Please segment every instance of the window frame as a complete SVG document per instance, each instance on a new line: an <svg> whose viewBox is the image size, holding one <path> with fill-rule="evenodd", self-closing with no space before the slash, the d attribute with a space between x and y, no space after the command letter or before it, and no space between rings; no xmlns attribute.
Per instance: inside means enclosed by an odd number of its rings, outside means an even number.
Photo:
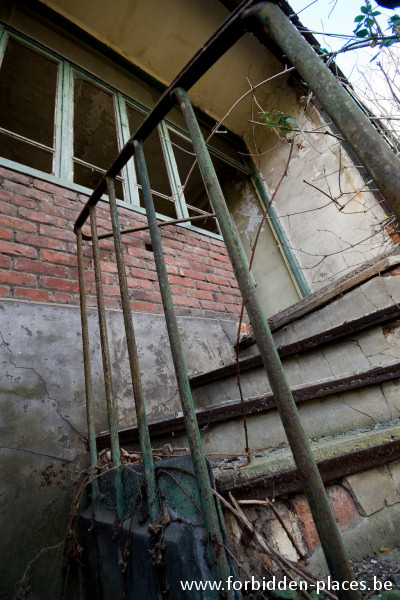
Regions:
<svg viewBox="0 0 400 600"><path fill-rule="evenodd" d="M74 72L113 95L117 137L121 149L127 142L131 136L126 105L130 105L145 116L151 112L149 108L117 89L83 67L67 59L58 52L51 50L43 44L5 24L0 23L0 69L8 37L11 37L59 64L55 108L53 170L51 174L0 156L0 166L20 172L88 196L94 191L73 181L73 82ZM165 118L157 127L178 218L188 218L189 214L181 184L173 145L169 137L169 130L191 143L187 131ZM271 205L269 212L271 229L278 242L284 260L295 285L302 296L308 295L310 291L296 258L290 248L275 211ZM266 208L269 204L269 198L261 177L250 158L245 156L242 164L225 154L217 148L207 144L210 154L219 158L231 166L248 175L252 181L262 206ZM117 204L140 214L146 215L145 208L140 206L136 170L132 158L124 168L122 174L123 180L124 200L117 199ZM221 235L196 226L187 221L179 226L194 231L203 235L221 240ZM157 212L157 219L164 221L172 220L167 216ZM102 200L108 201L108 196L104 193Z"/></svg>
<svg viewBox="0 0 400 600"><path fill-rule="evenodd" d="M73 181L74 158L73 145L73 95L74 73L99 87L113 96L117 136L120 150L130 138L127 110L128 105L146 116L150 112L149 108L136 101L90 72L55 52L4 25L0 25L0 68L8 38L12 38L53 61L58 64L58 74L55 104L53 172L49 173L0 156L0 165L18 171L90 196L93 190ZM164 119L157 128L177 213L177 218L188 218L189 214L179 175L177 162L169 136L169 130L190 143L187 132L167 119ZM134 161L129 161L122 171L124 194L124 200L119 199L118 204L141 214L145 214L145 208L140 206L137 178ZM240 171L252 176L252 170L247 166L234 160L209 144L210 154L220 158ZM190 223L183 223L182 226L211 237L221 239L221 235L195 226ZM157 213L159 220L170 220L168 216ZM105 193L101 199L108 201L108 197Z"/></svg>

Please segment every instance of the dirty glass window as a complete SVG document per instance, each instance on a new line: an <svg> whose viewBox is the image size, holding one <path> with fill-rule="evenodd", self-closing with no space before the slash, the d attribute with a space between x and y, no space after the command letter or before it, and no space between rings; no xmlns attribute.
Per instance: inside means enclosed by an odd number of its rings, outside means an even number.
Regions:
<svg viewBox="0 0 400 600"><path fill-rule="evenodd" d="M0 69L0 139L1 155L5 158L28 166L50 174L54 173L55 133L55 114L57 83L59 64L55 61L23 43L9 37L6 43Z"/></svg>
<svg viewBox="0 0 400 600"><path fill-rule="evenodd" d="M161 141L159 130L155 129L145 141L143 146L150 183L153 194L153 199L156 212L172 219L178 218L178 214L176 206L176 197L173 196L169 177L166 165L166 159ZM145 118L145 115L131 105L127 104L127 112L130 134L133 134ZM144 204L140 182L137 184L140 206L144 208Z"/></svg>
<svg viewBox="0 0 400 600"><path fill-rule="evenodd" d="M76 73L74 74L73 97L73 182L94 190L97 185L118 154L119 150L115 104L115 95ZM118 198L123 199L122 182L122 177L116 179L116 194Z"/></svg>
<svg viewBox="0 0 400 600"><path fill-rule="evenodd" d="M52 180L62 178L63 185L78 185L88 192L95 188L122 148L146 117L148 109L76 66L14 33L6 33L0 39L0 163L8 166L22 168L25 172L38 171ZM191 142L181 126L163 121L143 143L155 208L158 215L167 219L184 219L195 217L190 226L212 234L220 234L216 218L211 216L212 210L195 158ZM222 137L215 136L209 148L223 189L232 195L232 182L238 174L249 177L240 167L240 160L234 147ZM138 211L144 212L143 194L139 177L132 158L116 179L116 197Z"/></svg>

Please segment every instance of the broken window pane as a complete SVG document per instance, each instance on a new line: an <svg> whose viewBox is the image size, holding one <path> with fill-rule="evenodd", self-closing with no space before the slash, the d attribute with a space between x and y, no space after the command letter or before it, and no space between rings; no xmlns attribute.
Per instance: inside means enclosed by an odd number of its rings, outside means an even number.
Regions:
<svg viewBox="0 0 400 600"><path fill-rule="evenodd" d="M74 182L92 189L96 187L105 171L109 168L118 154L118 143L113 94L106 91L76 74L74 78L74 124L73 128L74 136ZM121 181L116 180L116 192L118 199L123 197Z"/></svg>
<svg viewBox="0 0 400 600"><path fill-rule="evenodd" d="M1 156L13 160L48 173L53 173L53 160L55 121L55 110L58 70L58 63L52 60L13 38L9 38L6 47L0 71L0 127L2 131L1 142Z"/></svg>
<svg viewBox="0 0 400 600"><path fill-rule="evenodd" d="M171 188L164 156L158 131L156 128L145 141L143 146L150 183L151 188L153 192L153 199L156 212L169 217L173 219L177 219L175 200L172 196ZM130 132L133 135L145 118L144 114L127 104L127 109ZM140 205L144 207L141 191L139 191ZM161 197L162 194L165 198Z"/></svg>

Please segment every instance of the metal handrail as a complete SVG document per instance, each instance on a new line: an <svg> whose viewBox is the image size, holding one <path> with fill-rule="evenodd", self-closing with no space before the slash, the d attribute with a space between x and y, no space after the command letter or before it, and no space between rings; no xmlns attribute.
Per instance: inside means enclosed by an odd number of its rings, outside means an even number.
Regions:
<svg viewBox="0 0 400 600"><path fill-rule="evenodd" d="M135 382L140 375L135 353L133 327L129 326L130 309L124 270L113 180L131 157L135 155L139 170L146 210L177 379L198 488L205 514L207 532L216 544L211 549L222 579L228 572L227 562L219 551L222 541L203 453L164 260L159 231L143 152L142 143L166 115L178 100L185 119L205 184L225 242L253 329L303 486L333 579L340 583L352 581L353 575L334 516L308 441L306 437L267 322L257 296L237 234L233 225L207 149L186 91L244 34L244 23L249 27L263 27L298 69L304 79L323 99L322 104L355 151L362 156L365 168L372 174L385 197L398 216L400 215L399 180L400 163L354 103L345 93L329 70L276 5L266 2L255 6L254 0L247 0L240 5L188 64L164 93L154 108L124 147L94 191L78 217L74 229L80 241L79 246L82 252L82 226L90 215L94 253L104 370L109 415L112 458L116 473L120 473L118 435L116 429L105 327L104 305L101 299L101 278L98 255L98 236L95 225L95 206L108 186L124 315L137 408L142 449L148 486L154 499L154 471L143 400ZM342 587L338 592L339 597L354 600L359 597L358 591ZM119 514L123 510L121 484L116 475L117 508ZM377 173L376 162L382 167ZM328 98L323 88L329 89ZM372 143L376 150L369 150ZM351 114L350 123L347 112Z"/></svg>

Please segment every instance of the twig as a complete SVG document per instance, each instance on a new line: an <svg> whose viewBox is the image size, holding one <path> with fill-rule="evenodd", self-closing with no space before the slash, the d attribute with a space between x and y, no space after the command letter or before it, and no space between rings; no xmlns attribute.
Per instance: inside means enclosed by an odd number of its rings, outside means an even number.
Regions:
<svg viewBox="0 0 400 600"><path fill-rule="evenodd" d="M240 507L234 499L233 500L236 504L236 508L215 490L212 490L214 494L226 508L232 512L240 523L253 535L256 542L265 553L269 556L281 567L280 563L284 564L286 568L291 570L298 575L310 583L316 586L317 579L300 565L295 565L293 562L286 558L271 546L266 541L254 528L252 524L247 519ZM324 593L331 600L337 600L337 597L325 588ZM233 498L230 494L231 499Z"/></svg>
<svg viewBox="0 0 400 600"><path fill-rule="evenodd" d="M240 380L239 347L240 337L240 333L244 312L244 301L242 300L238 329L236 345L236 366L237 384L239 389L242 412L243 420L243 425L245 432L245 449L247 456L247 463L238 466L238 468L242 468L251 462L251 455L246 416L246 412L244 398ZM253 245L249 265L249 271L251 270L254 259L255 252L261 231L268 214L269 210L284 179L287 175L289 166L293 151L294 143L294 139L291 141L289 155L284 170L278 183L270 199L259 224Z"/></svg>
<svg viewBox="0 0 400 600"><path fill-rule="evenodd" d="M272 511L275 515L286 533L289 539L296 551L300 559L305 559L305 556L299 547L297 543L280 514L269 499L264 500L266 501L258 500L238 500L239 505L255 505L268 506Z"/></svg>

